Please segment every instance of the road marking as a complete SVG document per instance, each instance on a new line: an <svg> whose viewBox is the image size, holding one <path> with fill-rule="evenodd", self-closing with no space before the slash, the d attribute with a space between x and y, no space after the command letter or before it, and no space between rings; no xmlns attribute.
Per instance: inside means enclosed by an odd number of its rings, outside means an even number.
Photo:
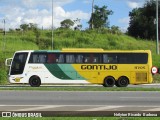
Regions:
<svg viewBox="0 0 160 120"><path fill-rule="evenodd" d="M4 107L2 106L6 107L4 106L9 107L17 107L15 106L19 107L23 107L21 106L27 107L25 106L30 106L33 107L31 106L35 107L33 106L38 107L42 106L40 107L45 106L62 106L60 107L67 106L74 106L72 107L76 106L74 107L78 106L76 107L80 106L84 107L82 106L91 106L96 107L107 106L111 106L116 107L116 105L101 105L103 104L97 105L71 105L73 104L67 105L52 105L54 104L48 105L50 104L46 105L31 105L27 104L29 105L0 105L1 108L1 106ZM159 107L160 109L160 104L159 106L147 105L143 106L145 105L124 105L119 107L154 107L158 108Z"/></svg>
<svg viewBox="0 0 160 120"><path fill-rule="evenodd" d="M143 110L141 111L160 111L160 107L156 108Z"/></svg>
<svg viewBox="0 0 160 120"><path fill-rule="evenodd" d="M87 109L77 110L75 111L98 111L105 110L119 108L124 106L102 106L104 107L99 107Z"/></svg>
<svg viewBox="0 0 160 120"><path fill-rule="evenodd" d="M5 108L6 106L8 110L9 108L7 107L12 107L15 109L11 111L37 111L39 110L44 111L50 109L51 111L54 110L59 109L57 110L61 110L65 109L63 108L64 106L67 111L70 110L70 107L76 111L108 111L106 110L114 111L118 111L116 110L120 111L125 109L128 110L126 109L131 109L133 106L134 110L135 110L135 109L139 111L160 111L160 106L153 106L149 105L145 106L133 105L125 105L121 106L111 105L106 106L108 105L0 105L0 110L6 109ZM87 108L88 106L88 110ZM22 108L19 108L20 107Z"/></svg>
<svg viewBox="0 0 160 120"><path fill-rule="evenodd" d="M141 98L139 99L149 98L147 97L121 97L119 98L126 99L134 99Z"/></svg>
<svg viewBox="0 0 160 120"><path fill-rule="evenodd" d="M33 108L34 107L30 108L18 109L12 111L33 111L46 109L53 108L61 107L61 105L48 105L46 106L35 107Z"/></svg>

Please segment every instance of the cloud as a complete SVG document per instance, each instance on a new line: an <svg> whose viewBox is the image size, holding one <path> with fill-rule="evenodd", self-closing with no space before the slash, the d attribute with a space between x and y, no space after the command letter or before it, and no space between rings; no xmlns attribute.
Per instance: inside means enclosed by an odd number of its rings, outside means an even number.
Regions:
<svg viewBox="0 0 160 120"><path fill-rule="evenodd" d="M144 0L128 0L127 3L128 7L132 8L131 9L140 7L144 4Z"/></svg>
<svg viewBox="0 0 160 120"><path fill-rule="evenodd" d="M42 7L48 7L52 6L52 0L37 0L39 1L35 0L22 0L22 5L26 7L31 8L31 7L34 8L39 6ZM53 0L53 5L56 6L62 6L73 2L75 0Z"/></svg>
<svg viewBox="0 0 160 120"><path fill-rule="evenodd" d="M91 4L92 1L90 0L84 0L83 3L87 4Z"/></svg>
<svg viewBox="0 0 160 120"><path fill-rule="evenodd" d="M129 17L125 17L120 19L119 18L118 22L124 24L128 24L130 19Z"/></svg>
<svg viewBox="0 0 160 120"><path fill-rule="evenodd" d="M125 17L120 19L119 18L118 23L122 24L122 26L120 28L122 32L126 32L129 25L129 22L130 18L129 17Z"/></svg>
<svg viewBox="0 0 160 120"><path fill-rule="evenodd" d="M15 3L11 4L7 3L8 0L7 0L4 2L4 0L0 0L3 1L5 5L1 6L0 4L0 10L1 16L0 14L0 19L6 19L6 27L7 29L12 28L17 28L22 24L27 23L34 23L38 24L38 26L40 29L43 25L43 28L51 28L52 22L52 7L51 2L47 3L46 0L39 0L38 2L35 0L21 0L23 1L15 0L13 1L19 1L20 3L15 6L12 5ZM56 0L52 0L54 1L53 14L53 24L55 28L60 27L60 22L65 19L70 19L74 20L74 19L78 18L82 20L86 20L89 19L89 14L84 12L80 10L70 11L66 11L63 9L63 5L73 2L75 0L59 0L57 3ZM2 23L0 23L0 28L3 28Z"/></svg>

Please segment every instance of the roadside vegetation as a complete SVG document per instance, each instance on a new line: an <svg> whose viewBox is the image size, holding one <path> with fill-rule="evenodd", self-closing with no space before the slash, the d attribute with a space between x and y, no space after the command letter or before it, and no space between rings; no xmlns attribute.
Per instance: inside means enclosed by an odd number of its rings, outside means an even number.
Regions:
<svg viewBox="0 0 160 120"><path fill-rule="evenodd" d="M61 86L63 85L55 86L47 86L35 87L25 86L23 85L21 86L15 87L17 86L10 87L4 86L6 87L0 87L0 90L17 90L24 91L22 90L33 91L31 90L36 91L160 91L160 88L148 88L138 87L138 84L137 87L110 87L112 88L106 87L108 88L101 86L96 87L94 86Z"/></svg>
<svg viewBox="0 0 160 120"><path fill-rule="evenodd" d="M102 48L105 50L152 50L153 65L156 66L160 67L160 58L156 53L156 42L154 41L148 40L136 39L134 38L121 33L117 33L111 29L100 29L80 31L81 30L74 30L63 28L58 29L54 30L54 39L53 37L54 45L53 49L71 48ZM36 50L40 49L47 50L51 49L52 42L51 35L51 30L41 30L37 30L19 31L11 31L7 32L5 36L2 33L0 36L0 43L1 47L0 54L0 84L6 84L7 82L6 78L8 70L7 67L5 67L4 63L6 58L8 58L12 57L15 51L20 50ZM159 82L159 76L155 76L155 80L157 80L153 82Z"/></svg>

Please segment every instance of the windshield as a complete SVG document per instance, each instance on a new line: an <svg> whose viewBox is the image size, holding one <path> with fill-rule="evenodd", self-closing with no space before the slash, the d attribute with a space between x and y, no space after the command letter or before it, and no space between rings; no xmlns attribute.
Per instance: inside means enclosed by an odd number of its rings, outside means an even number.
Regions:
<svg viewBox="0 0 160 120"><path fill-rule="evenodd" d="M21 74L23 73L24 69L28 54L27 52L22 52L24 53L16 53L13 59L12 63L11 70L10 74L12 75Z"/></svg>

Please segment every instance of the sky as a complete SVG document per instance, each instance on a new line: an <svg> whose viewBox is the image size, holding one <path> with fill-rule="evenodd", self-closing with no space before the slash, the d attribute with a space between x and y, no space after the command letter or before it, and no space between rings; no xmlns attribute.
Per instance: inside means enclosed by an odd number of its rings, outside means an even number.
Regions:
<svg viewBox="0 0 160 120"><path fill-rule="evenodd" d="M34 23L37 24L39 28L47 29L52 27L52 0L0 0L0 28L4 28L4 18L5 20L5 28L7 29L12 28L10 29L20 28L18 27L22 24ZM66 19L76 20L77 18L80 19L80 23L76 22L75 24L82 24L83 29L85 29L89 27L88 22L90 18L92 10L92 0L53 0L53 26L56 28L60 27L60 22ZM114 25L119 26L119 27L122 31L126 31L129 25L129 13L131 10L135 8L142 7L146 0L94 0L94 5L99 5L97 6L102 7L103 5L107 6L107 9L113 11L113 15L110 15L109 18L110 26Z"/></svg>

